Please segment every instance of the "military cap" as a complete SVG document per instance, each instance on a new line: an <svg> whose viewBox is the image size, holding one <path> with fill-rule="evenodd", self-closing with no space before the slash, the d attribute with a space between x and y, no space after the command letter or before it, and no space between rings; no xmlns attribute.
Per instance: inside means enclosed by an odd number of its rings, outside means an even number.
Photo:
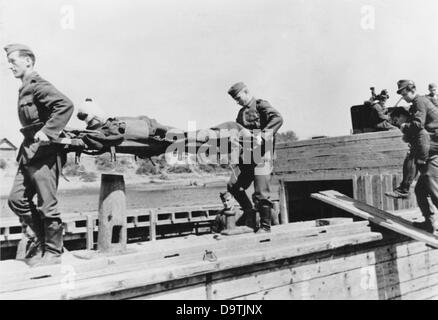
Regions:
<svg viewBox="0 0 438 320"><path fill-rule="evenodd" d="M231 87L228 91L228 93L231 97L235 98L239 92L245 88L246 88L246 86L243 82L239 82L237 83L236 83L232 86Z"/></svg>
<svg viewBox="0 0 438 320"><path fill-rule="evenodd" d="M428 87L431 88L437 88L437 85L434 83L430 83Z"/></svg>
<svg viewBox="0 0 438 320"><path fill-rule="evenodd" d="M33 53L31 49L27 46L22 44L10 44L6 46L5 45L4 50L5 50L7 55L8 55L13 52L16 51L20 50L24 50L29 51Z"/></svg>
<svg viewBox="0 0 438 320"><path fill-rule="evenodd" d="M397 93L398 94L400 94L402 90L408 87L415 87L415 83L413 81L409 80L399 80L397 83L398 88Z"/></svg>

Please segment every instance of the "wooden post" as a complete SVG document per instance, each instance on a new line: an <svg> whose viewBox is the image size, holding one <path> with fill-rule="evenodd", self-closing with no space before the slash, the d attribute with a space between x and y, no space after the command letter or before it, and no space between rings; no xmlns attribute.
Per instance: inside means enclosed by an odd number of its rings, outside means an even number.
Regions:
<svg viewBox="0 0 438 320"><path fill-rule="evenodd" d="M87 215L86 218L86 231L87 229L86 236L86 249L88 250L92 250L94 247L94 220L92 216L91 215Z"/></svg>
<svg viewBox="0 0 438 320"><path fill-rule="evenodd" d="M101 185L99 201L99 217L98 240L98 250L103 253L110 253L124 251L126 250L127 239L126 216L126 206L125 185L123 175L111 174L102 174L101 179Z"/></svg>
<svg viewBox="0 0 438 320"><path fill-rule="evenodd" d="M280 216L280 222L281 224L285 224L289 223L287 205L287 200L285 184L283 179L280 179L279 182L280 186L279 188Z"/></svg>
<svg viewBox="0 0 438 320"><path fill-rule="evenodd" d="M280 224L279 221L279 214L280 210L279 203L278 201L274 201L273 204L271 220L271 224L273 225L277 225Z"/></svg>
<svg viewBox="0 0 438 320"><path fill-rule="evenodd" d="M156 210L150 210L149 221L150 221L149 238L150 241L155 241L156 239L156 232L157 218L157 214Z"/></svg>
<svg viewBox="0 0 438 320"><path fill-rule="evenodd" d="M372 176L367 174L367 175L364 176L365 190L365 202L370 205L373 206L373 199L372 180Z"/></svg>
<svg viewBox="0 0 438 320"><path fill-rule="evenodd" d="M383 187L384 192L389 192L393 191L392 176L393 175L384 175L383 178L383 184L382 189ZM385 197L383 209L386 210L390 211L394 210L394 199L386 196Z"/></svg>
<svg viewBox="0 0 438 320"><path fill-rule="evenodd" d="M352 178L352 183L353 195L353 199L358 200L358 179L357 175L353 175Z"/></svg>

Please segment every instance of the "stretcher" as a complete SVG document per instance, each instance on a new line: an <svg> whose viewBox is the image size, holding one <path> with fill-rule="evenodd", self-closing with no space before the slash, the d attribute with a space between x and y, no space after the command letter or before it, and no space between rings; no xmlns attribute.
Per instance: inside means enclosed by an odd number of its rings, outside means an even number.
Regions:
<svg viewBox="0 0 438 320"><path fill-rule="evenodd" d="M51 142L65 145L65 152L75 152L79 154L99 155L108 152L114 155L118 153L131 154L139 158L149 158L169 152L181 152L195 154L203 153L212 156L209 152L214 152L218 156L225 154L229 154L239 146L239 154L243 153L242 147L254 151L253 135L241 125L235 122L225 122L216 126L191 132L164 125L146 116L136 117L116 117L105 120L99 127L92 130L86 129L76 129L66 128L58 139Z"/></svg>

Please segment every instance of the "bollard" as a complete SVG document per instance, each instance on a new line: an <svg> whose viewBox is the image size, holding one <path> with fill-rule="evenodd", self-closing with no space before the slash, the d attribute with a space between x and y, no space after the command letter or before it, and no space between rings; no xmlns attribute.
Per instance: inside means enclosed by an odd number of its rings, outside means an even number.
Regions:
<svg viewBox="0 0 438 320"><path fill-rule="evenodd" d="M254 231L250 228L245 226L236 226L236 212L233 208L233 210L227 210L223 211L223 214L225 218L225 229L220 233L223 235L235 235L245 233L251 233Z"/></svg>
<svg viewBox="0 0 438 320"><path fill-rule="evenodd" d="M98 217L99 221L98 230L98 238L97 249L102 253L113 253L126 251L127 239L126 205L125 185L123 175L111 174L101 174L101 185L99 201L99 213Z"/></svg>

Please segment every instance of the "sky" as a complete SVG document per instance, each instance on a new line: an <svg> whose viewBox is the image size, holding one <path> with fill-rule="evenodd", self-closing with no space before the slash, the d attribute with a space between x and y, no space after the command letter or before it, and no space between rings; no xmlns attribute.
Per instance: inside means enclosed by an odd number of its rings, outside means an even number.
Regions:
<svg viewBox="0 0 438 320"><path fill-rule="evenodd" d="M438 1L434 0L202 0L99 0L0 0L0 47L13 43L22 43L32 47L37 59L35 69L74 102L77 109L87 97L93 98L109 116L130 116L147 115L166 125L187 129L187 121L196 121L197 128L205 128L227 121L235 121L239 106L226 94L229 87L237 81L244 81L255 96L269 101L285 118L281 131L293 130L301 140L320 135L334 136L350 134L351 125L350 107L361 103L370 96L369 86L389 90L389 106L394 105L399 97L395 92L397 79L414 79L420 93L427 93L427 83L438 82L438 18ZM17 114L17 98L20 81L13 77L4 54L0 54L0 138L6 137L18 145L21 139ZM74 116L68 126L79 128L84 126Z"/></svg>

